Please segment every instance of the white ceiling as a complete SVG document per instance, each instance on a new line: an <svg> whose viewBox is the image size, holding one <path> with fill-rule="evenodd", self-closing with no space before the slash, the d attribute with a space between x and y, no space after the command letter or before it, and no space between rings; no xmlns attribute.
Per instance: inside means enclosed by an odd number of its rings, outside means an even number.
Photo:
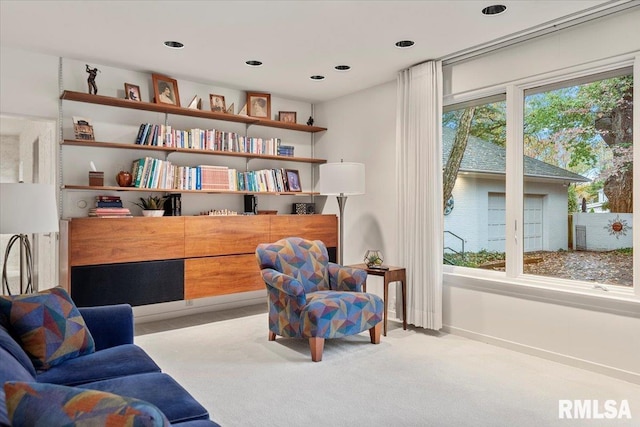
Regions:
<svg viewBox="0 0 640 427"><path fill-rule="evenodd" d="M261 91L289 98L315 102L328 100L393 80L399 70L429 59L441 58L553 22L566 20L585 11L591 12L627 1L589 0L565 0L385 1L46 1L22 1L0 0L0 44L80 60L93 65L105 65L146 72L157 72L175 78L252 91ZM509 8L501 15L489 17L481 15L481 8L498 3L504 4ZM186 44L184 49L172 50L162 46L165 40L175 40ZM405 38L417 42L411 49L397 49L394 43ZM245 65L245 60L263 60L263 67L252 68ZM353 68L348 72L334 71L333 66L348 64ZM327 77L319 82L308 79L317 73Z"/></svg>

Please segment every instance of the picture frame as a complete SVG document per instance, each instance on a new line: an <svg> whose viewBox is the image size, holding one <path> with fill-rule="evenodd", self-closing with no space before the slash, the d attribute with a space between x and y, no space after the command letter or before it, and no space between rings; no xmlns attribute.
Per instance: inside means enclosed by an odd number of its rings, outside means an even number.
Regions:
<svg viewBox="0 0 640 427"><path fill-rule="evenodd" d="M187 108L199 110L201 105L201 100L196 94L191 101Z"/></svg>
<svg viewBox="0 0 640 427"><path fill-rule="evenodd" d="M297 114L296 112L286 111L280 111L279 114L279 121L287 123L293 123L293 124L297 123Z"/></svg>
<svg viewBox="0 0 640 427"><path fill-rule="evenodd" d="M302 192L299 174L298 170L289 169L285 169L285 173L287 181L287 190L290 192Z"/></svg>
<svg viewBox="0 0 640 427"><path fill-rule="evenodd" d="M225 96L216 94L210 94L210 103L211 111L215 112L224 113L226 112Z"/></svg>
<svg viewBox="0 0 640 427"><path fill-rule="evenodd" d="M94 132L91 120L87 118L77 116L73 116L72 118L74 126L74 130L75 140L95 141Z"/></svg>
<svg viewBox="0 0 640 427"><path fill-rule="evenodd" d="M166 104L180 106L180 101L177 81L169 77L157 74L152 74L152 79L155 99L154 102L160 104Z"/></svg>
<svg viewBox="0 0 640 427"><path fill-rule="evenodd" d="M270 119L271 117L271 103L270 94L262 93L251 92L247 92L247 115L251 117Z"/></svg>
<svg viewBox="0 0 640 427"><path fill-rule="evenodd" d="M128 83L124 83L125 93L125 99L128 99L132 101L136 101L140 102L141 100L140 90L139 86Z"/></svg>

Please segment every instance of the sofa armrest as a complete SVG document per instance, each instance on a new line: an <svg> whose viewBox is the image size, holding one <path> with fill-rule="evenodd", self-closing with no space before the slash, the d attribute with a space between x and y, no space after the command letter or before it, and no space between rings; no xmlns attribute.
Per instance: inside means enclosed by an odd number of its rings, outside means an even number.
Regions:
<svg viewBox="0 0 640 427"><path fill-rule="evenodd" d="M96 351L125 344L133 344L134 330L133 312L130 304L118 304L114 305L78 308L95 342Z"/></svg>
<svg viewBox="0 0 640 427"><path fill-rule="evenodd" d="M365 270L343 266L329 261L328 265L328 269L331 289L342 291L362 292L362 287L366 282L367 274Z"/></svg>

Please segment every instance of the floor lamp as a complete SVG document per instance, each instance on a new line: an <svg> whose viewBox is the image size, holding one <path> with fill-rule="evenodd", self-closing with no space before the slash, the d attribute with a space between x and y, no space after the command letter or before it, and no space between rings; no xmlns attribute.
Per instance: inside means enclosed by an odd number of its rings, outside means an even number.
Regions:
<svg viewBox="0 0 640 427"><path fill-rule="evenodd" d="M55 186L51 184L4 183L0 185L0 234L15 234L10 238L5 252L2 275L2 283L3 293L11 294L7 271L8 261L11 249L17 243L20 249L20 293L29 293L37 291L33 281L33 260L29 234L54 232L58 232L58 212L56 202Z"/></svg>
<svg viewBox="0 0 640 427"><path fill-rule="evenodd" d="M365 193L365 169L364 164L358 163L349 163L341 161L340 163L331 163L321 164L319 168L319 192L323 195L336 195L338 203L340 216L339 221L339 234L338 263L343 265L344 221L344 209L348 195L360 195Z"/></svg>

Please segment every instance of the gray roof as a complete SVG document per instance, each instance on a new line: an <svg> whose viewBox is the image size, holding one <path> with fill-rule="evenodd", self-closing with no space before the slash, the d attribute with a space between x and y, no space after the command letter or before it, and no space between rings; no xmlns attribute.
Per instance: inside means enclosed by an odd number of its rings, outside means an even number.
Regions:
<svg viewBox="0 0 640 427"><path fill-rule="evenodd" d="M468 172L498 174L505 174L506 168L506 152L504 148L488 141L483 140L474 136L470 136L468 140L466 150L459 171ZM524 168L525 176L534 177L541 177L565 181L582 182L589 182L590 180L580 175L567 170L541 161L527 156L524 156ZM443 166L445 165L450 153L455 137L455 129L443 127Z"/></svg>

